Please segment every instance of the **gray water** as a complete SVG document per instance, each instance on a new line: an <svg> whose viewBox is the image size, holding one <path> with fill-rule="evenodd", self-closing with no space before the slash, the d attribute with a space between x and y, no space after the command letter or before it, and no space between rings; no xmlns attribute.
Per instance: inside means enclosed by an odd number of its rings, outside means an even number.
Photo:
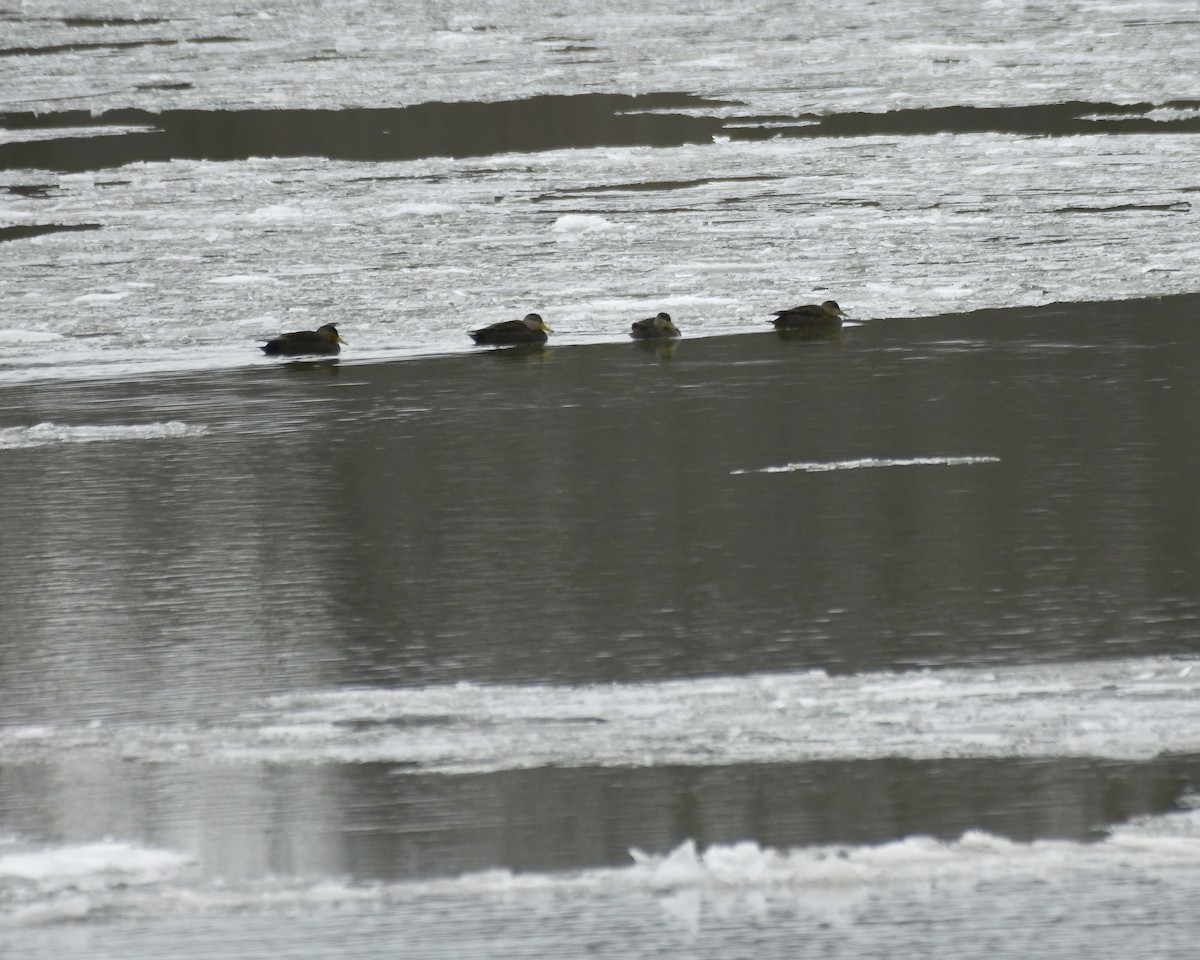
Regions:
<svg viewBox="0 0 1200 960"><path fill-rule="evenodd" d="M1193 957L1200 872L1196 327L1195 16L1171 0L1058 4L855 2L827 8L562 4L322 2L251 10L219 0L149 0L102 11L54 1L0 12L0 955L8 958L657 957ZM336 360L279 363L259 355L258 339L332 320L350 344ZM833 338L782 338L765 322L775 308L831 297L853 318ZM535 309L556 329L545 349L474 350L465 331ZM629 322L666 309L685 333L678 344L629 343Z"/></svg>
<svg viewBox="0 0 1200 960"><path fill-rule="evenodd" d="M623 681L816 668L837 672L1195 653L1197 532L1191 481L1196 474L1193 298L996 312L849 327L832 341L788 341L773 333L675 343L658 351L636 344L480 353L467 357L366 365L325 360L187 377L8 388L0 414L9 424L39 409L61 426L177 422L205 431L197 437L38 445L5 451L3 507L5 621L15 640L4 711L10 719L104 709L115 683L144 682L107 709L151 716L204 700L218 668L249 692L287 691L302 679L324 685ZM44 706L31 679L59 662L47 649L86 636L90 668L78 671L69 703ZM259 646L281 660L282 683L233 667ZM189 674L165 686L161 674L183 650L193 651Z"/></svg>
<svg viewBox="0 0 1200 960"><path fill-rule="evenodd" d="M721 956L757 928L782 952L798 930L875 929L890 942L898 928L874 911L900 905L944 926L917 939L954 955L982 955L936 893L948 884L1038 925L1046 899L1076 911L1070 949L1095 946L1095 898L1073 887L1083 877L1116 903L1189 931L1192 913L1169 898L1193 884L1190 796L1199 781L1190 694L1138 692L1139 672L1186 676L1196 650L1194 475L1193 297L937 317L850 327L832 339L793 340L768 332L652 347L596 344L389 363L300 362L211 374L11 386L0 393L4 422L52 409L59 436L7 428L0 527L4 548L3 792L11 955L216 955L342 956L345 922L364 951L557 955L574 936L597 936L601 955L657 953L679 946ZM714 857L752 840L735 880L704 879L716 866L629 876L630 848L664 856L690 842ZM1091 689L1146 702L1085 745L1069 747L1102 720L1069 720ZM872 736L808 711L807 698L842 676L852 710L883 723ZM727 736L659 712L694 688ZM772 691L782 725L751 735L758 686ZM1120 950L1143 942L1118 907L1102 921ZM954 875L929 874L911 836L940 844ZM1135 855L1109 832L1131 822L1161 837ZM604 746L605 727L648 725L643 747ZM891 757L871 744L891 724L918 737ZM906 703L908 677L942 677L931 702ZM852 885L819 872L839 857L866 858ZM937 721L939 708L983 726L975 747L954 746L964 720ZM807 859L773 881L759 875L788 850ZM998 711L1004 701L1029 718L1036 748ZM741 716L716 693L732 681L752 703ZM103 440L68 431L72 423L131 430ZM179 435L140 436L130 424L177 423ZM1029 687L979 696L978 684L1010 684L1022 669ZM676 737L717 744L671 760ZM532 908L543 920L508 943L513 924ZM1129 855L1149 888L1123 888ZM156 850L184 858L160 873ZM1111 664L1130 663L1130 674L1106 681ZM770 681L798 676L799 695Z"/></svg>

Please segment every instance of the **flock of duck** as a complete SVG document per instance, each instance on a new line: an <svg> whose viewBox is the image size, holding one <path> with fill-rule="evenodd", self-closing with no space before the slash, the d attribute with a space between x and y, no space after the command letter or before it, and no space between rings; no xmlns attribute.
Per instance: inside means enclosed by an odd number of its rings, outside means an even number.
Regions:
<svg viewBox="0 0 1200 960"><path fill-rule="evenodd" d="M326 324L312 331L295 331L282 334L263 343L260 348L268 355L275 356L337 355L345 342L340 336L334 324ZM495 346L544 343L553 331L537 313L530 313L520 320L502 321L467 333L477 345ZM845 314L835 301L830 300L820 304L806 304L774 312L773 323L777 330L788 331L828 332L839 329ZM631 325L630 336L636 340L669 340L678 338L682 335L667 312L660 312L654 317L636 321Z"/></svg>

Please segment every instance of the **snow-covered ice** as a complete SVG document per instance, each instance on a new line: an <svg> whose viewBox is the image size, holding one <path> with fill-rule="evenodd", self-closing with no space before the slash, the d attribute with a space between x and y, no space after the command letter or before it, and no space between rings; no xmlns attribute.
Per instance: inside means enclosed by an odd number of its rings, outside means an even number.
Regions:
<svg viewBox="0 0 1200 960"><path fill-rule="evenodd" d="M203 425L191 425L176 421L135 425L67 425L45 422L26 427L0 428L0 450L17 449L58 444L90 443L123 440L148 440L188 438L202 436L208 431Z"/></svg>
<svg viewBox="0 0 1200 960"><path fill-rule="evenodd" d="M62 751L152 763L178 758L288 763L335 762L392 762L413 773L464 773L540 767L710 765L864 758L1065 757L1150 758L1166 753L1200 752L1200 669L1189 659L1136 659L1021 667L827 675L823 671L593 686L451 684L409 689L362 689L302 692L276 697L219 725L146 724L10 727L0 731L0 761L44 758Z"/></svg>
<svg viewBox="0 0 1200 960"><path fill-rule="evenodd" d="M0 190L0 386L14 386L0 445L14 459L56 457L77 444L202 438L209 429L153 412L145 422L77 422L20 404L24 381L114 378L145 386L146 375L269 364L256 340L333 321L349 343L342 364L469 351L468 329L537 310L563 345L626 340L629 321L667 309L688 338L764 330L773 309L831 296L867 325L977 309L1195 293L1199 20L1176 0L1077 0L1056 4L905 0L796 5L530 3L526 0L383 4L369 0L250 5L232 0L135 0L102 12L68 0L44 0L0 10L0 157L61 146L99 157L119 143L155 144L157 111L344 110L603 94L687 94L710 99L644 112L643 121L713 119L713 136L665 147L510 148L382 161L308 156L165 160L146 149L132 162L72 172L6 163ZM397 883L331 875L238 879L203 871L204 838L183 824L170 837L62 839L60 783L35 838L0 822L0 953L8 960L78 957L572 956L863 957L1195 956L1200 817L1187 807L1114 825L1097 841L1013 840L974 829L951 840L909 835L880 843L777 847L751 835L740 842L633 851L622 865L444 875L435 861L419 879ZM77 774L90 762L133 771L181 763L207 773L255 763L271 773L338 763L395 765L395 776L461 777L537 769L704 767L832 760L998 758L1139 760L1200 752L1200 670L1193 659L1168 657L833 676L819 671L588 686L459 684L402 688L314 687L236 704L209 721L15 722L0 729L4 775ZM1072 136L990 128L854 132L854 116L953 108L1030 108L1071 102ZM858 459L738 462L734 474L923 469L988 470L996 457L981 442ZM834 116L849 124L833 137L819 123Z"/></svg>
<svg viewBox="0 0 1200 960"><path fill-rule="evenodd" d="M667 148L613 147L381 162L301 158L148 162L86 173L10 170L0 201L0 224L100 224L100 229L7 241L0 293L15 327L69 340L0 342L0 381L222 367L258 362L253 337L334 321L352 345L344 361L468 350L467 329L537 310L565 344L622 339L632 319L667 309L688 337L757 330L779 306L832 295L862 321L1058 301L1117 299L1193 291L1197 244L1188 224L1200 171L1193 134L1143 132L1062 137L945 132L712 142ZM763 131L812 123L803 116L951 106L1014 107L1079 100L1079 113L1113 123L1122 114L1089 110L1086 104L1123 103L1152 127L1191 118L1200 32L1181 28L1177 3L1077 2L1060 11L1029 4L848 3L806 13L803 33L786 3L736 12L712 3L681 13L622 4L602 10L572 0L551 10L524 3L392 7L342 0L249 15L223 0L189 4L155 0L125 19L79 18L72 4L48 2L35 17L0 19L0 44L26 54L0 57L1 110L39 111L392 108L435 101L492 102L548 94L684 92L714 98L708 105L653 112L754 118ZM117 136L142 126L116 123L71 134ZM247 318L268 316L279 322L253 329ZM34 136L17 125L7 135L16 141Z"/></svg>

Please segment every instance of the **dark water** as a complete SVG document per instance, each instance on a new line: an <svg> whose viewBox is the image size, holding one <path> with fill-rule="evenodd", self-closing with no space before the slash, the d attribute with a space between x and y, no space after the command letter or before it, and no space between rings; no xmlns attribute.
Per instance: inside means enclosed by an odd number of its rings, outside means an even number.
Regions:
<svg viewBox="0 0 1200 960"><path fill-rule="evenodd" d="M202 438L64 444L0 451L0 624L0 718L4 723L206 721L271 692L356 685L413 685L444 681L618 681L820 668L835 672L1198 652L1197 414L1200 410L1194 297L872 322L830 340L790 341L772 333L682 342L665 352L632 344L495 352L385 364L264 364L210 375L7 387L0 391L0 426L183 423L208 427ZM501 864L524 868L622 862L627 849L753 837L765 844L867 842L918 832L951 837L972 826L1016 836L1092 837L1117 819L1170 809L1198 781L1194 758L1134 764L1098 761L863 761L766 767L539 770L444 778L384 765L87 766L13 762L0 769L5 824L50 841L113 835L206 850L205 869L220 876L323 870L362 876L408 876ZM996 462L760 473L772 465L984 456Z"/></svg>
<svg viewBox="0 0 1200 960"><path fill-rule="evenodd" d="M882 843L913 834L955 840L967 830L982 830L1018 841L1052 838L1094 841L1116 822L1177 810L1180 796L1200 786L1200 759L1191 755L1138 763L1103 760L856 760L796 764L684 767L538 769L457 776L421 775L392 764L155 764L138 768L120 760L69 771L54 763L0 765L0 818L8 829L53 843L91 842L104 835L195 854L207 879L239 880L316 875L371 880L422 879L500 867L526 872L628 865L630 847L662 853L691 838L699 847L748 840L779 850L813 845Z"/></svg>
<svg viewBox="0 0 1200 960"><path fill-rule="evenodd" d="M835 342L788 342L772 334L684 341L667 357L631 344L480 354L382 365L276 365L142 382L20 386L0 390L0 425L183 422L208 426L202 438L61 445L2 451L0 519L5 720L71 713L193 710L215 682L250 693L309 684L423 684L438 681L612 681L819 667L835 671L1197 652L1198 537L1194 297L1164 300L1006 311L848 327ZM966 456L998 458L998 462L777 473L739 472L792 463ZM70 667L70 703L49 696ZM113 698L111 682L138 696Z"/></svg>
<svg viewBox="0 0 1200 960"><path fill-rule="evenodd" d="M204 374L0 385L0 957L690 956L1182 956L1194 949L1194 843L1200 755L1160 678L1184 662L1113 690L1112 725L1083 709L1096 699L1052 664L1200 653L1196 296L868 322L828 341L752 336L690 339L664 350L621 344L381 362L264 363ZM1067 298L1190 290L1178 238L1198 189L1181 146L1200 126L1185 85L1189 22L1153 4L1136 16L1100 8L1079 16L958 5L869 5L792 35L793 10L657 12L562 8L544 26L536 10L413 11L412 38L375 31L380 4L328 21L310 11L214 11L199 3L182 20L1 10L0 60L13 82L0 123L0 196L15 202L0 248L23 263L11 278L12 349L61 376L59 344L35 333L98 334L96 353L173 338L162 318L193 319L180 356L293 306L357 310L371 328L387 303L404 320L441 314L457 283L391 242L410 208L455 210L454 223L405 236L416 248L451 249L483 222L483 209L528 238L574 213L675 224L729 271L784 243L803 256L757 286L683 291L745 304L808 275L859 290L861 315L879 317L879 291L929 289L946 304L1013 303L1042 288ZM536 741L607 722L581 714L604 684L814 670L836 673L970 666L958 715L1018 700L1073 755L1086 743L1101 756L955 756L991 750L988 729L957 739L940 694L895 708L896 686L940 686L938 677L899 677L859 695L880 731L910 722L916 756L879 757L871 732L857 738L760 687L781 725L745 737L731 727L729 755L690 767L633 752L606 768L581 736L573 765L538 766ZM950 841L976 829L1022 841L1064 837L1063 850L973 858L970 842L945 845L966 883L867 857L856 908L822 910L827 875L799 863L782 884L753 870L793 847L872 845L921 833ZM629 865L631 846L663 854L690 840L702 847L751 839L765 850L727 890L719 869L673 886L616 876L582 894L560 874L537 897L466 882L370 896L371 881L436 879L498 866L533 873ZM459 682L460 705L573 683L568 720L527 716L511 752L469 768L467 738L518 713L375 713L369 691ZM587 242L531 249L516 281L552 302L597 303L594 289L564 292L549 262L616 275L612 303L681 293ZM169 279L158 246L262 277L319 268L276 301L249 285L214 310L199 270L154 301L106 299ZM532 178L543 151L665 147L805 139L795 163L637 150L624 162ZM203 436L10 447L11 427L163 424L200 426ZM513 155L494 195L442 188L487 177L488 162L388 173L366 163ZM436 277L437 310L393 285L330 287L380 248L383 277ZM752 739L808 732L837 760L752 763ZM499 43L440 46L418 70L396 58L418 34L486 31ZM357 700L319 749L304 706L334 689ZM441 736L469 772L439 774L423 767L423 724ZM325 183L317 165L235 167L240 159L312 157L364 164ZM1127 722L1180 751L1153 756L1096 734ZM83 846L107 838L135 845L132 871L91 860ZM480 242L474 287L516 298ZM229 196L176 161L229 161ZM668 191L744 180L754 189L680 203ZM624 708L653 724L656 688L624 687ZM165 880L146 879L145 862L160 849L191 861ZM1009 694L986 669L1031 663L1034 680ZM1099 843L1116 823L1154 818L1152 837ZM322 216L361 227L305 245L304 227ZM662 196L655 207L575 202L611 192ZM651 260L690 268L696 249L655 244ZM1008 262L1024 280L1015 294L988 265ZM997 734L995 752L1033 752ZM408 178L430 194L387 193ZM357 186L381 205L363 217ZM513 201L523 174L538 195ZM806 138L843 138L834 154ZM135 103L200 109L108 109ZM169 38L140 31L177 22Z"/></svg>
<svg viewBox="0 0 1200 960"><path fill-rule="evenodd" d="M321 110L291 109L150 111L130 109L0 113L0 130L77 129L79 136L0 144L0 170L25 168L58 171L100 170L135 162L164 162L176 159L228 161L260 156L315 157L362 161L391 161L438 157L471 157L502 153L631 146L667 147L709 143L717 136L750 142L778 138L897 136L990 132L1029 136L1197 133L1200 117L1151 118L1155 109L1196 110L1200 100L1175 100L1162 104L1075 101L1010 107L961 106L869 112L834 112L761 115L739 110L738 100L715 100L677 91L640 95L606 94L548 95L492 102L423 103L393 108ZM97 137L91 127L132 126L145 129ZM705 116L703 110L731 109L733 116Z"/></svg>

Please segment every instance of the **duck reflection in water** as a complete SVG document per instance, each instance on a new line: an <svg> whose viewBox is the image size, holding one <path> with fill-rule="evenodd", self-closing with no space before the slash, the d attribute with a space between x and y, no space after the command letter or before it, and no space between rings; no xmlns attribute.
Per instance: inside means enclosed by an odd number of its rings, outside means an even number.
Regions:
<svg viewBox="0 0 1200 960"><path fill-rule="evenodd" d="M661 339L645 339L635 340L633 346L644 354L653 354L659 361L670 360L681 342L677 339Z"/></svg>
<svg viewBox="0 0 1200 960"><path fill-rule="evenodd" d="M547 361L553 353L553 349L541 342L515 344L501 349L486 351L486 355L492 357L498 362Z"/></svg>
<svg viewBox="0 0 1200 960"><path fill-rule="evenodd" d="M340 361L336 358L315 358L313 359L299 359L291 360L279 365L289 371L307 373L322 373L332 376L340 375Z"/></svg>
<svg viewBox="0 0 1200 960"><path fill-rule="evenodd" d="M775 328L775 334L780 340L791 341L839 343L842 331L840 327Z"/></svg>

